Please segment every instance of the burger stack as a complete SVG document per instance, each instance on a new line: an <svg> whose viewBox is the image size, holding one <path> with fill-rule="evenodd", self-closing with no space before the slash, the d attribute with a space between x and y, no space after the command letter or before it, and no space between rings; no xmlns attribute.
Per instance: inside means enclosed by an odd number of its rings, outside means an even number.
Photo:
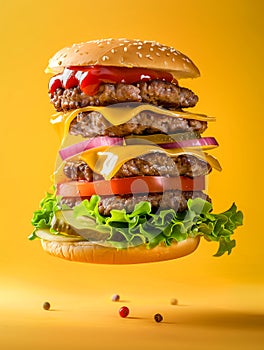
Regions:
<svg viewBox="0 0 264 350"><path fill-rule="evenodd" d="M172 259L189 254L197 248L201 236L220 242L219 256L226 251L230 253L236 243L230 237L236 227L242 223L242 213L236 210L235 204L223 214L212 214L211 200L207 195L205 178L213 169L221 170L220 163L207 151L219 145L213 137L202 137L213 117L190 112L190 108L198 103L198 95L178 83L181 78L195 78L199 76L199 70L189 58L173 48L151 41L119 39L103 39L74 45L59 51L49 61L47 72L53 74L49 83L49 97L56 111L51 120L62 140L54 175L54 192L47 195L41 204L41 209L34 213L33 224L36 228L31 238L40 238L44 249L51 254L70 260L100 263L137 263ZM222 229L215 234L216 228L223 217ZM46 216L43 222L43 211Z"/></svg>

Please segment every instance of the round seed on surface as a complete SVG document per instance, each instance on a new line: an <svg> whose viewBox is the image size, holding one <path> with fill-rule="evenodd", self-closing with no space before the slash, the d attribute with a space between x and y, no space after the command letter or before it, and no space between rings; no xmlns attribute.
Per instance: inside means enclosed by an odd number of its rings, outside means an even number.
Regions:
<svg viewBox="0 0 264 350"><path fill-rule="evenodd" d="M44 302L43 305L43 309L45 310L49 310L50 308L50 303L48 302Z"/></svg>
<svg viewBox="0 0 264 350"><path fill-rule="evenodd" d="M119 309L119 314L122 318L126 318L129 314L129 310L128 307L124 306Z"/></svg>
<svg viewBox="0 0 264 350"><path fill-rule="evenodd" d="M170 303L172 304L170 305L178 305L178 300L176 298L172 298Z"/></svg>
<svg viewBox="0 0 264 350"><path fill-rule="evenodd" d="M120 300L120 296L118 294L114 294L111 299L113 299L111 300L116 302Z"/></svg>
<svg viewBox="0 0 264 350"><path fill-rule="evenodd" d="M163 318L161 314L158 313L154 315L154 320L159 323L160 322L164 319Z"/></svg>

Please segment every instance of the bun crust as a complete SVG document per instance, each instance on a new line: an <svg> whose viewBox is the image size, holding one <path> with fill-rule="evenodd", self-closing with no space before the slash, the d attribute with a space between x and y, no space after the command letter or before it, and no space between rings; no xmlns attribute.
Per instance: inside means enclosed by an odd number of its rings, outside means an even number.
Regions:
<svg viewBox="0 0 264 350"><path fill-rule="evenodd" d="M171 47L165 46L157 42L153 41L127 40L129 39L103 39L74 44L70 47L63 48L59 51L49 60L49 64L46 70L47 73L57 74L63 71L64 67L73 66L80 66L99 65L125 67L139 67L160 70L165 70L171 73L176 79L185 78L195 78L201 75L199 70L189 58L185 55Z"/></svg>
<svg viewBox="0 0 264 350"><path fill-rule="evenodd" d="M100 264L131 264L155 262L174 259L182 257L191 253L199 246L200 237L188 238L185 240L177 243L173 243L169 248L162 245L157 246L151 249L146 249L146 247L141 245L141 246L125 249L119 249L106 247L83 241L77 242L65 242L51 241L42 239L41 241L43 249L50 254L56 257L59 257L68 260L79 262L84 262Z"/></svg>

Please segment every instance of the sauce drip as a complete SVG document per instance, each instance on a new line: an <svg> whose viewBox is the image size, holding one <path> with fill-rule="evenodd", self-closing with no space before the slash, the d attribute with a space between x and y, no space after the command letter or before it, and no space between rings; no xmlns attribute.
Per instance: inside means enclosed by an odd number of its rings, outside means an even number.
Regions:
<svg viewBox="0 0 264 350"><path fill-rule="evenodd" d="M143 68L132 68L108 66L102 66L96 65L94 66L86 66L82 67L76 66L72 66L65 68L63 72L51 78L49 84L49 92L53 95L57 88L62 88L67 89L79 86L84 93L90 96L95 95L98 91L101 83L123 83L130 84L158 79L160 80L177 83L173 78L172 74L164 71L159 71Z"/></svg>

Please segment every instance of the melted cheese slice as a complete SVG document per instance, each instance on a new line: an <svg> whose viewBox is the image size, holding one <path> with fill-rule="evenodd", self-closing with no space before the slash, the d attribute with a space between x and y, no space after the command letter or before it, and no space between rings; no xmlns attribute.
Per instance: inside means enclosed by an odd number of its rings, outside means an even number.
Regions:
<svg viewBox="0 0 264 350"><path fill-rule="evenodd" d="M175 111L169 110L159 107L148 104L128 103L122 103L104 107L100 107L90 106L73 110L65 113L61 112L54 114L49 121L53 124L61 138L64 139L67 135L72 121L79 113L84 112L90 112L95 111L100 113L108 120L110 124L115 125L119 125L127 122L134 117L140 113L144 111L150 111L161 115L179 118L188 119L193 119L203 121L215 121L215 117L210 117L203 114L199 114L182 111Z"/></svg>
<svg viewBox="0 0 264 350"><path fill-rule="evenodd" d="M164 150L157 146L153 145L127 145L125 146L104 146L88 150L79 155L79 159L83 160L94 172L99 174L103 176L106 180L110 180L118 171L122 165L131 159L139 157L149 153L156 152L162 153L172 157L172 156L185 155L191 155L196 157L206 162L211 165L211 167L221 172L221 167L217 159L210 155L209 154L193 150L192 151L188 151L181 149L176 149Z"/></svg>

